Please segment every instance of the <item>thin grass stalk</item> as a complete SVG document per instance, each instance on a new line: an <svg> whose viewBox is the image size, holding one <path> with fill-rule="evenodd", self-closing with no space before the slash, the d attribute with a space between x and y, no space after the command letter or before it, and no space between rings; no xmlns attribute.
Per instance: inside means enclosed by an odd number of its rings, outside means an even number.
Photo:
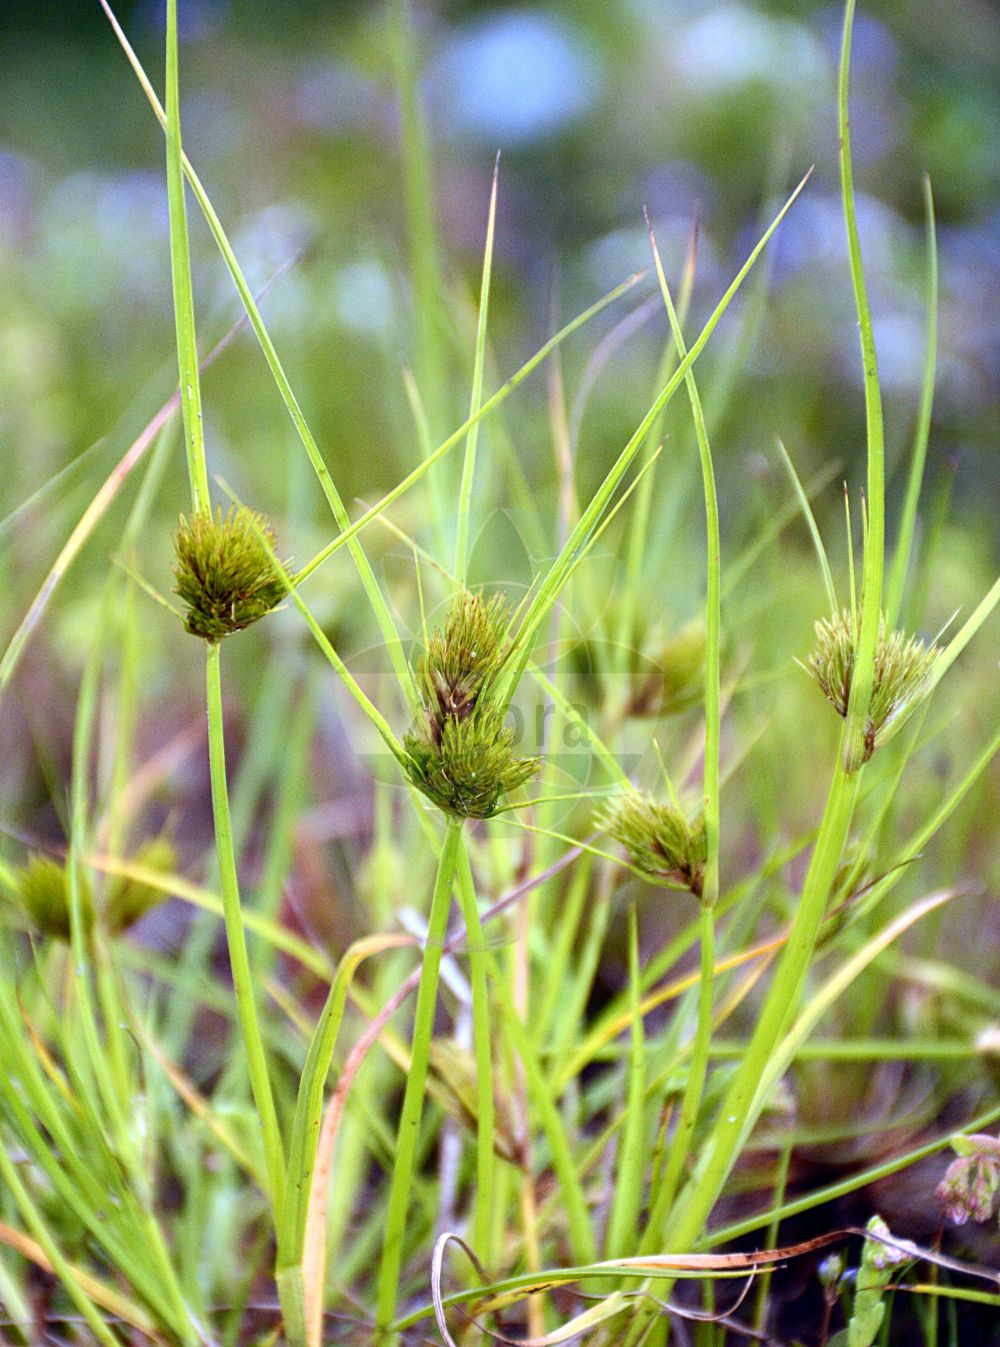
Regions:
<svg viewBox="0 0 1000 1347"><path fill-rule="evenodd" d="M472 387L469 411L470 418L475 416L481 406L485 363L486 341L495 228L499 165L499 154L494 169L490 199L479 303ZM468 431L458 503L454 569L457 585L463 589L467 582L470 519L478 437L480 424L478 420L473 422Z"/></svg>
<svg viewBox="0 0 1000 1347"><path fill-rule="evenodd" d="M495 1254L492 1238L495 1195L494 1167L495 1112L492 1047L487 966L488 959L484 933L480 919L466 837L463 833L458 862L458 892L466 929L472 998L473 1038L476 1072L476 1179L471 1243L486 1268L494 1266Z"/></svg>
<svg viewBox="0 0 1000 1347"><path fill-rule="evenodd" d="M897 624L910 562L918 508L931 427L937 355L938 287L938 263L934 204L930 177L925 174L923 180L926 227L927 265L925 289L926 339L925 360L918 417L915 432L905 498L890 575L886 602L887 626L890 631Z"/></svg>
<svg viewBox="0 0 1000 1347"><path fill-rule="evenodd" d="M195 513L210 511L210 496L204 447L197 349L181 143L177 29L177 0L167 0L167 21L165 123L171 270L185 447Z"/></svg>
<svg viewBox="0 0 1000 1347"><path fill-rule="evenodd" d="M439 439L450 419L448 398L445 293L437 228L432 153L421 96L419 57L410 0L392 0L388 15L390 49L399 96L402 193L413 290L412 296L416 378L429 423L432 443ZM449 491L439 475L430 479L429 494L433 509L434 525L442 555L448 555Z"/></svg>
<svg viewBox="0 0 1000 1347"><path fill-rule="evenodd" d="M216 846L219 867L223 914L229 952L234 991L250 1083L262 1130L270 1201L276 1224L280 1224L285 1180L285 1159L265 1051L258 1020L255 991L247 949L230 815L226 768L220 659L220 645L209 643L206 647L206 673L210 776Z"/></svg>
<svg viewBox="0 0 1000 1347"><path fill-rule="evenodd" d="M662 1182L649 1220L643 1248L653 1245L673 1200L674 1192L696 1127L707 1071L712 1025L712 1009L715 954L714 909L719 897L721 688L721 544L717 496L712 456L702 405L693 373L689 371L686 381L698 445L705 501L707 556L705 705L704 810L707 852L701 903L698 1015L691 1059L677 1125L668 1155ZM687 353L681 328L654 238L650 230L656 268L678 355L682 361Z"/></svg>
<svg viewBox="0 0 1000 1347"><path fill-rule="evenodd" d="M637 607L642 589L641 579L644 567L648 561L649 543L649 528L656 475L656 466L652 466L638 487L629 531L625 566L627 579L620 601L621 614L618 626L619 640L626 649L626 654L638 635L636 620ZM682 329L686 323L695 276L698 234L694 230L687 254L677 301L678 318ZM671 339L665 343L656 377L656 387L664 386L676 367L678 352L671 333ZM650 427L643 455L647 460L655 453L663 425L663 414Z"/></svg>
<svg viewBox="0 0 1000 1347"><path fill-rule="evenodd" d="M715 960L715 911L706 904L701 904L700 912L699 970L696 1025L687 1077L673 1137L668 1150L661 1180L654 1195L646 1230L640 1248L640 1252L652 1252L661 1246L667 1217L671 1211L681 1175L689 1154L698 1119L710 1055L713 1020L713 1003Z"/></svg>
<svg viewBox="0 0 1000 1347"><path fill-rule="evenodd" d="M402 1264L407 1221L428 1069L443 943L446 934L452 890L461 849L462 820L449 815L435 880L415 1012L410 1062L399 1123L396 1152L392 1169L377 1293L376 1317L381 1341L390 1341Z"/></svg>
<svg viewBox="0 0 1000 1347"><path fill-rule="evenodd" d="M262 1130L270 1200L275 1219L279 1222L284 1185L284 1155L263 1042L261 1037L244 930L230 814L226 772L219 644L206 643L206 685L212 803L224 916L236 1000L251 1087ZM200 409L199 376L183 191L183 153L179 118L177 0L167 0L167 45L166 136L172 271L183 416L194 512L210 513L204 438Z"/></svg>
<svg viewBox="0 0 1000 1347"><path fill-rule="evenodd" d="M628 955L631 1022L630 1047L627 1069L627 1113L624 1131L621 1139L605 1248L605 1257L628 1256L636 1247L642 1200L643 1182L647 1157L645 1099L645 1045L644 1026L640 1005L640 955L637 911L634 902L628 911Z"/></svg>
<svg viewBox="0 0 1000 1347"><path fill-rule="evenodd" d="M844 748L848 770L857 771L866 758L865 732L874 682L875 657L882 612L882 593L884 562L884 425L874 337L863 267L857 223L848 116L849 72L855 0L847 0L844 14L838 87L838 105L842 199L848 242L851 276L858 316L863 365L867 440L867 486L861 621L849 698Z"/></svg>
<svg viewBox="0 0 1000 1347"><path fill-rule="evenodd" d="M739 1152L755 1121L749 1111L759 1079L772 1051L800 999L827 899L834 882L858 793L858 774L848 774L841 759L837 762L822 822L791 932L740 1067L727 1092L711 1132L704 1142L694 1174L679 1196L661 1234L665 1247L678 1251L690 1246L699 1234Z"/></svg>
<svg viewBox="0 0 1000 1347"><path fill-rule="evenodd" d="M229 272L277 387L340 531L340 540L347 543L381 633L386 643L393 668L411 710L417 712L419 700L391 613L360 542L351 530L349 516L299 404L261 316L259 308L207 193L181 147L179 121L176 121L176 143L182 171L186 176ZM157 98L154 89L106 0L99 1L157 119L169 137L171 119ZM190 359L193 342L187 341L184 347L184 358ZM175 309L186 318L189 310L175 301ZM207 507L208 493L206 474L202 493ZM193 471L201 473L195 455ZM201 417L195 423L200 437ZM183 205L182 189L178 201Z"/></svg>

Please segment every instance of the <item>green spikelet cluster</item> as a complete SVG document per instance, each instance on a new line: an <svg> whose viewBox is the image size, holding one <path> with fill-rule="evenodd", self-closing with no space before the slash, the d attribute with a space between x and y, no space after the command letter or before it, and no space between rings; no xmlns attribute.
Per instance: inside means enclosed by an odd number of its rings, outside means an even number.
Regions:
<svg viewBox="0 0 1000 1347"><path fill-rule="evenodd" d="M625 848L633 865L652 879L667 885L688 890L700 899L702 893L707 847L704 819L700 817L692 824L673 806L657 802L647 795L629 791L619 796L598 815L597 824Z"/></svg>
<svg viewBox="0 0 1000 1347"><path fill-rule="evenodd" d="M463 817L488 818L497 810L505 795L527 782L539 768L538 759L519 759L514 754L512 729L504 724L503 713L491 695L491 685L510 651L506 635L510 610L502 593L485 600L479 592L458 594L443 629L432 634L414 670L424 710L424 723L403 739L411 782L444 811Z"/></svg>
<svg viewBox="0 0 1000 1347"><path fill-rule="evenodd" d="M71 934L69 876L64 866L46 856L34 855L17 875L15 898L29 924L43 935L68 942ZM80 876L80 893L84 930L89 933L97 922L110 936L119 936L167 896L161 889L127 876L110 876L103 902L98 905L86 877ZM163 837L147 842L133 857L136 864L167 874L176 869L176 854L171 844Z"/></svg>
<svg viewBox="0 0 1000 1347"><path fill-rule="evenodd" d="M896 630L888 632L883 614L876 649L873 689L865 731L865 762L872 756L889 724L917 699L939 652L936 648ZM807 665L824 694L841 716L846 718L861 622L860 609L854 619L847 610L831 617L818 620L815 625L817 645Z"/></svg>
<svg viewBox="0 0 1000 1347"><path fill-rule="evenodd" d="M287 593L261 535L273 549L274 535L264 515L242 508L231 507L225 516L218 506L214 515L196 514L189 518L182 517L175 539L175 591L187 606L184 629L214 645L227 636L248 627L272 610Z"/></svg>
<svg viewBox="0 0 1000 1347"><path fill-rule="evenodd" d="M63 865L45 856L35 855L26 864L18 876L17 897L28 921L42 934L69 942L71 932L69 878ZM84 929L90 931L94 922L94 910L93 897L89 886L81 875L80 884L80 898Z"/></svg>

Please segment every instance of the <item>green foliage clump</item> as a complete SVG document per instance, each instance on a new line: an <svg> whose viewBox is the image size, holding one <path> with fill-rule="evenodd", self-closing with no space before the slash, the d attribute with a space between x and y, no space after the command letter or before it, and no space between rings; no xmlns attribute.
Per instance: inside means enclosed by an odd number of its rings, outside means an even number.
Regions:
<svg viewBox="0 0 1000 1347"><path fill-rule="evenodd" d="M218 506L214 515L198 513L181 520L175 539L175 591L187 606L184 629L214 645L227 636L248 627L274 609L285 596L286 589L272 559L274 535L264 514L232 506L224 517Z"/></svg>
<svg viewBox="0 0 1000 1347"><path fill-rule="evenodd" d="M598 824L626 849L633 865L650 878L668 885L688 890L697 897L701 897L707 853L706 831L703 816L691 824L675 806L657 802L647 795L629 791L621 795L599 815Z"/></svg>
<svg viewBox="0 0 1000 1347"><path fill-rule="evenodd" d="M431 635L414 671L423 706L424 723L403 738L411 782L445 812L463 817L486 818L494 814L506 795L528 781L540 767L538 759L520 759L514 753L513 730L504 723L504 713L489 691L511 648L506 635L509 618L508 604L501 593L484 600L481 594L459 592L444 627Z"/></svg>
<svg viewBox="0 0 1000 1347"><path fill-rule="evenodd" d="M876 649L873 689L865 729L865 761L870 759L890 723L917 699L939 653L935 646L927 646L920 640L897 630L889 631L883 614ZM854 670L856 649L860 639L861 609L854 616L846 610L815 622L817 645L807 665L825 695L841 716L846 718Z"/></svg>

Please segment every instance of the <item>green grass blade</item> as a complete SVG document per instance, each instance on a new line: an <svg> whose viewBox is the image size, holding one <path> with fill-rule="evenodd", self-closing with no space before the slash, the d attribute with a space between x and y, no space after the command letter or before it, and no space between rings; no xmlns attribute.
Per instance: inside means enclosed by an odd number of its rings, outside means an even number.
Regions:
<svg viewBox="0 0 1000 1347"><path fill-rule="evenodd" d="M184 436L194 512L210 512L211 506L205 452L186 208L180 118L177 27L177 0L167 0L166 109L165 133L166 139L171 271Z"/></svg>
<svg viewBox="0 0 1000 1347"><path fill-rule="evenodd" d="M499 166L498 154L492 181L479 303L472 389L469 412L470 418L475 416L481 405L484 373L490 287L494 242ZM477 419L469 426L459 495L454 569L457 583L461 588L466 585L468 561L469 529L477 445L480 423Z"/></svg>
<svg viewBox="0 0 1000 1347"><path fill-rule="evenodd" d="M827 596L828 610L832 615L840 612L828 559L821 535L806 493L796 470L782 440L778 438L776 442L784 464L789 475L803 516L809 529L822 573Z"/></svg>
<svg viewBox="0 0 1000 1347"><path fill-rule="evenodd" d="M640 1004L640 976L637 908L633 902L628 911L629 991L631 1018L630 1049L628 1062L626 1091L627 1103L625 1128L621 1139L605 1248L605 1257L627 1256L636 1250L647 1154L645 1131L645 1048L644 1027Z"/></svg>
<svg viewBox="0 0 1000 1347"><path fill-rule="evenodd" d="M368 524L404 494L418 481L452 448L464 438L472 426L491 413L565 340L629 290L642 279L645 273L637 273L612 289L561 329L538 349L498 390L485 400L475 415L468 418L413 470L329 544L298 571L298 580L304 580Z"/></svg>
<svg viewBox="0 0 1000 1347"><path fill-rule="evenodd" d="M896 624L901 610L903 592L908 572L931 426L937 355L938 274L937 244L933 195L929 176L925 175L923 181L927 243L926 300L926 340L925 361L918 417L911 454L910 469L897 541L890 574L886 603L887 623L890 629Z"/></svg>
<svg viewBox="0 0 1000 1347"><path fill-rule="evenodd" d="M541 624L564 588L578 554L588 541L630 464L645 442L651 426L670 400L707 343L712 333L766 245L808 180L808 173L798 185L756 245L719 302L700 333L643 418L587 507L546 575L534 599L524 615L517 637L519 652L508 675L506 697L509 701L531 656L534 639Z"/></svg>
<svg viewBox="0 0 1000 1347"><path fill-rule="evenodd" d="M495 1198L494 1167L495 1115L494 1078L487 969L487 948L480 917L466 839L463 834L458 863L458 892L467 934L473 1021L473 1042L476 1070L476 1178L472 1235L473 1246L486 1266L493 1263L492 1234Z"/></svg>
<svg viewBox="0 0 1000 1347"><path fill-rule="evenodd" d="M884 561L884 425L875 346L857 224L848 115L848 99L851 45L855 0L847 0L844 13L838 91L841 180L844 216L847 232L851 275L858 317L863 365L867 439L867 489L861 624L850 691L844 749L848 771L857 771L866 758L865 733L874 680L875 657L881 614Z"/></svg>
<svg viewBox="0 0 1000 1347"><path fill-rule="evenodd" d="M446 931L453 884L461 846L462 821L449 816L433 892L414 1021L410 1064L399 1122L397 1143L386 1210L385 1229L377 1292L377 1322L383 1334L393 1322L405 1242L407 1215L411 1204L414 1169L427 1077L443 942Z"/></svg>

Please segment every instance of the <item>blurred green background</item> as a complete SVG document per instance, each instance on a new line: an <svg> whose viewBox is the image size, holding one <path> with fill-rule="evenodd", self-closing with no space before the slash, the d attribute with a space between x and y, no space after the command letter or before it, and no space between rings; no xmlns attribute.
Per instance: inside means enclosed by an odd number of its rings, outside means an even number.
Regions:
<svg viewBox="0 0 1000 1347"><path fill-rule="evenodd" d="M815 178L778 237L767 317L747 355L745 384L718 447L735 493L780 432L805 470L836 455L849 466L861 450L859 368L837 193L834 76L841 10L835 5L577 0L576 4L419 4L414 12L434 154L437 210L447 268L473 285L481 253L490 170L496 149L503 151L493 338L502 375L549 332L553 305L566 317L649 259L640 209L648 204L667 258L677 262L695 219L702 226L695 318L709 309L747 250L765 199L816 163ZM185 143L255 284L298 253L302 259L268 297L265 314L347 498L388 484L409 460L411 445L400 443L400 360L411 356L395 72L386 11L382 4L182 0ZM0 18L3 95L0 111L0 421L10 507L103 435L126 436L170 389L172 349L162 138L95 0L6 5ZM932 177L942 230L941 357L930 476L958 460L958 498L968 515L991 509L1000 485L996 464L1000 250L999 10L976 0L898 0L860 5L855 43L852 108L862 228L887 400L890 460L898 465L912 430L923 349L921 171ZM291 430L249 341L209 378L208 413L217 466L237 479L291 444ZM631 337L590 433L615 438L633 422L664 332L657 315ZM203 341L219 336L238 310L202 222L194 228ZM157 85L162 79L162 2L121 3L118 14Z"/></svg>

